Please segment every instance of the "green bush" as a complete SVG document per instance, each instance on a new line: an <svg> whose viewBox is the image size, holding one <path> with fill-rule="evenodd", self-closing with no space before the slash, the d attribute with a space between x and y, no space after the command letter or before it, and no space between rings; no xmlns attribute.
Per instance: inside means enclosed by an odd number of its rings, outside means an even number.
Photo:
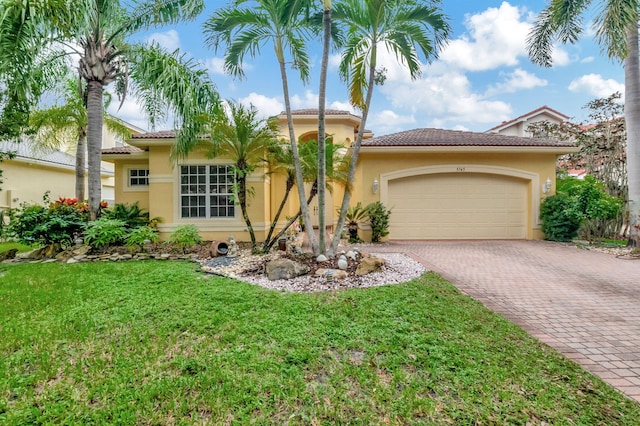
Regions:
<svg viewBox="0 0 640 426"><path fill-rule="evenodd" d="M58 244L64 246L71 245L84 231L88 217L88 212L84 203L78 203L73 199L66 199L62 198L46 207L39 205L28 205L24 204L12 214L7 230L8 235L14 237L20 242L28 244L39 244L43 245ZM48 203L48 195L44 194L43 201Z"/></svg>
<svg viewBox="0 0 640 426"><path fill-rule="evenodd" d="M371 242L380 242L381 239L389 234L389 221L391 210L386 208L380 201L369 204L366 208L369 217L372 233Z"/></svg>
<svg viewBox="0 0 640 426"><path fill-rule="evenodd" d="M140 246L144 245L147 241L152 242L157 242L159 238L157 229L153 228L149 226L141 226L134 229L129 232L125 239L125 243L128 247L132 247L137 245Z"/></svg>
<svg viewBox="0 0 640 426"><path fill-rule="evenodd" d="M544 239L552 241L570 241L577 236L583 216L579 209L577 200L565 193L560 193L548 197L542 202L540 215L542 222L542 230L544 234Z"/></svg>
<svg viewBox="0 0 640 426"><path fill-rule="evenodd" d="M185 247L201 243L202 240L195 225L190 224L186 225L178 225L169 237L169 242L173 243L184 248Z"/></svg>
<svg viewBox="0 0 640 426"><path fill-rule="evenodd" d="M109 219L120 220L124 222L126 227L131 229L138 228L142 226L146 226L150 224L149 212L139 207L138 202L130 205L129 204L121 203L116 204L102 212L102 217Z"/></svg>
<svg viewBox="0 0 640 426"><path fill-rule="evenodd" d="M100 219L88 223L84 236L85 243L97 248L112 245L120 245L125 241L127 234L126 224L124 221L115 219L100 218Z"/></svg>
<svg viewBox="0 0 640 426"><path fill-rule="evenodd" d="M359 224L365 222L368 217L368 207L363 207L360 201L355 206L349 207L346 213L346 223L347 229L349 233L349 243L359 243L363 241L358 235ZM339 214L340 209L338 209Z"/></svg>

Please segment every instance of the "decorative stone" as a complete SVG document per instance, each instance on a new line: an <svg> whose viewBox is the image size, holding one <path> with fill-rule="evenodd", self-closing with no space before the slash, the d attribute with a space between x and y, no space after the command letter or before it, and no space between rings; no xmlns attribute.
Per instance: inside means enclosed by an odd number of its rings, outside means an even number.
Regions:
<svg viewBox="0 0 640 426"><path fill-rule="evenodd" d="M317 262L319 263L324 262L328 260L326 256L322 254L320 254L316 259Z"/></svg>
<svg viewBox="0 0 640 426"><path fill-rule="evenodd" d="M382 267L385 263L385 259L370 256L362 259L356 270L356 275L360 276L365 275L376 272L382 272Z"/></svg>
<svg viewBox="0 0 640 426"><path fill-rule="evenodd" d="M0 261L8 260L11 259L15 258L18 250L14 248L0 253Z"/></svg>
<svg viewBox="0 0 640 426"><path fill-rule="evenodd" d="M91 246L87 245L81 245L83 246L74 247L72 251L73 255L77 256L78 255L84 255L88 254L91 250Z"/></svg>
<svg viewBox="0 0 640 426"><path fill-rule="evenodd" d="M318 276L323 277L327 279L327 281L336 280L340 280L345 279L349 276L346 271L335 269L329 269L319 268L314 275Z"/></svg>
<svg viewBox="0 0 640 426"><path fill-rule="evenodd" d="M346 257L349 259L353 260L357 260L357 256L355 251L351 250L349 250L348 252L347 250Z"/></svg>
<svg viewBox="0 0 640 426"><path fill-rule="evenodd" d="M345 255L341 255L337 263L340 270L346 270L348 266L348 262L346 257Z"/></svg>
<svg viewBox="0 0 640 426"><path fill-rule="evenodd" d="M309 268L305 265L292 260L282 258L284 259L276 259L266 264L266 273L269 280L275 280L290 279L309 273Z"/></svg>
<svg viewBox="0 0 640 426"><path fill-rule="evenodd" d="M229 239L227 254L227 257L236 257L238 254L238 247L233 236L230 236Z"/></svg>

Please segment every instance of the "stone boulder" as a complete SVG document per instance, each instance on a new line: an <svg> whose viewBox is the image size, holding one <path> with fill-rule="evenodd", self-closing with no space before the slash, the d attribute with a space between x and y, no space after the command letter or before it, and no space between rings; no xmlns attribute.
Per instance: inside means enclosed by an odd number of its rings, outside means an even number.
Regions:
<svg viewBox="0 0 640 426"><path fill-rule="evenodd" d="M309 273L309 268L305 265L289 259L281 258L269 262L266 266L266 273L269 280L291 279Z"/></svg>
<svg viewBox="0 0 640 426"><path fill-rule="evenodd" d="M20 253L16 255L16 259L31 260L39 260L53 258L62 250L61 244L55 243L49 245L32 250L32 251Z"/></svg>
<svg viewBox="0 0 640 426"><path fill-rule="evenodd" d="M381 272L382 268L385 263L385 259L372 256L364 257L360 262L356 270L356 275L360 276L365 275L376 272Z"/></svg>
<svg viewBox="0 0 640 426"><path fill-rule="evenodd" d="M0 253L0 262L2 261L9 260L15 258L18 250L14 248Z"/></svg>
<svg viewBox="0 0 640 426"><path fill-rule="evenodd" d="M321 277L333 280L340 280L345 279L349 276L346 271L338 269L329 269L319 268L314 275Z"/></svg>

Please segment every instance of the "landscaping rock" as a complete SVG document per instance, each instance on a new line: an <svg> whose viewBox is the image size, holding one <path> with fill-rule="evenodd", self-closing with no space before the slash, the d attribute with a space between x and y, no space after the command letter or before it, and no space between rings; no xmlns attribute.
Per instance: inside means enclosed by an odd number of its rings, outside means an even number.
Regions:
<svg viewBox="0 0 640 426"><path fill-rule="evenodd" d="M365 275L376 272L382 272L382 267L385 263L385 259L371 256L367 257L364 257L361 261L356 270L355 274L359 276Z"/></svg>
<svg viewBox="0 0 640 426"><path fill-rule="evenodd" d="M289 259L281 258L283 259L276 259L266 264L266 273L269 280L291 279L308 273L309 269L307 266Z"/></svg>
<svg viewBox="0 0 640 426"><path fill-rule="evenodd" d="M9 260L15 258L18 250L14 248L0 253L0 262L2 261Z"/></svg>
<svg viewBox="0 0 640 426"><path fill-rule="evenodd" d="M346 270L348 266L348 262L346 257L345 255L341 255L338 261L338 265L339 269L344 271Z"/></svg>
<svg viewBox="0 0 640 426"><path fill-rule="evenodd" d="M322 254L320 254L316 259L317 262L320 263L324 262L328 260L326 256Z"/></svg>
<svg viewBox="0 0 640 426"><path fill-rule="evenodd" d="M347 272L343 270L337 269L327 269L321 268L316 271L315 275L321 277L330 278L334 280L342 280L347 278L348 276Z"/></svg>

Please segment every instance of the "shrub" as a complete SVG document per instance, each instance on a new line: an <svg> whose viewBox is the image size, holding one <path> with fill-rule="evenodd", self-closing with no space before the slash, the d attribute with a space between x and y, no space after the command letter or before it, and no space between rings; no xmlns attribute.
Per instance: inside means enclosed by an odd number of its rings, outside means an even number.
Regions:
<svg viewBox="0 0 640 426"><path fill-rule="evenodd" d="M565 193L560 193L548 197L542 202L540 215L542 222L541 228L544 234L544 239L552 241L570 241L577 236L583 216L579 209L576 199Z"/></svg>
<svg viewBox="0 0 640 426"><path fill-rule="evenodd" d="M368 207L363 207L360 201L355 206L349 207L346 213L346 223L347 229L349 233L349 243L357 243L362 242L358 235L359 224L365 222L368 217ZM339 214L339 208L338 211Z"/></svg>
<svg viewBox="0 0 640 426"><path fill-rule="evenodd" d="M84 203L79 203L74 199L61 198L47 207L39 205L28 205L24 204L18 209L12 213L12 217L7 228L8 234L27 244L35 243L44 245L59 244L63 246L72 244L74 240L82 234L85 228L88 217L88 211ZM43 201L48 203L48 194L44 194Z"/></svg>
<svg viewBox="0 0 640 426"><path fill-rule="evenodd" d="M369 217L372 233L371 242L380 242L381 239L389 234L389 220L391 211L385 207L380 201L369 204L366 208Z"/></svg>
<svg viewBox="0 0 640 426"><path fill-rule="evenodd" d="M181 225L177 226L170 236L168 241L184 248L188 246L201 243L203 241L199 235L198 230L196 226L191 224L186 225Z"/></svg>
<svg viewBox="0 0 640 426"><path fill-rule="evenodd" d="M138 202L130 205L123 203L119 203L114 205L110 208L104 210L101 217L118 220L125 222L125 226L132 229L149 225L151 222L149 216L149 212L139 207Z"/></svg>
<svg viewBox="0 0 640 426"><path fill-rule="evenodd" d="M110 245L118 245L122 244L127 236L126 224L123 220L101 218L88 224L84 235L85 243L97 248Z"/></svg>
<svg viewBox="0 0 640 426"><path fill-rule="evenodd" d="M125 243L128 247L132 247L137 245L141 246L145 244L147 241L152 242L157 242L159 238L158 234L157 229L153 228L149 226L141 226L134 229L129 232L125 239Z"/></svg>

